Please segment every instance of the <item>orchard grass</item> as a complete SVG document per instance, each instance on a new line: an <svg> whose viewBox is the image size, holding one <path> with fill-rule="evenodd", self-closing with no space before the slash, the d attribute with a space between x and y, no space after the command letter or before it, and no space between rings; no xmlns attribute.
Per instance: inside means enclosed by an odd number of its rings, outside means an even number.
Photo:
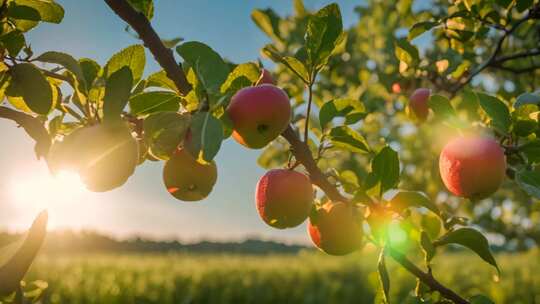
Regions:
<svg viewBox="0 0 540 304"><path fill-rule="evenodd" d="M282 255L276 254L260 256L250 255L221 254L96 254L44 255L38 258L28 275L27 280L42 279L50 284L44 303L250 303L374 303L379 282L376 272L377 253L364 251L343 257L332 257L316 251L307 251L294 255ZM433 262L433 270L441 282L453 287L456 292L467 294L485 294L498 303L526 304L540 302L540 254L536 252L496 255L502 270L502 279L498 282L494 281L495 271L472 254L460 252L441 255ZM415 278L397 264L388 261L388 266L393 282L390 294L391 303L401 303L415 285Z"/></svg>

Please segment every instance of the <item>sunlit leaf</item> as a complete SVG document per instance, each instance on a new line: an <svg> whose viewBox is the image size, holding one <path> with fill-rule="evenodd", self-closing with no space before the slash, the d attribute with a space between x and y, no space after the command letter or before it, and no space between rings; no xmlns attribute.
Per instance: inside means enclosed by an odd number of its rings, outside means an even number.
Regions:
<svg viewBox="0 0 540 304"><path fill-rule="evenodd" d="M146 58L145 57L144 47L141 45L133 45L126 48L115 54L111 57L107 63L104 68L104 74L105 78L107 78L114 73L125 66L127 66L131 70L133 77L133 84L136 84L141 78L144 70Z"/></svg>
<svg viewBox="0 0 540 304"><path fill-rule="evenodd" d="M130 97L133 80L131 69L125 66L112 74L106 81L105 92L103 103L103 114L105 119L110 120L119 119Z"/></svg>
<svg viewBox="0 0 540 304"><path fill-rule="evenodd" d="M179 110L181 99L177 94L172 92L156 91L152 91L150 92L143 92L132 96L129 101L130 108L132 114L137 115L146 115L155 113L160 112L168 111L175 112Z"/></svg>
<svg viewBox="0 0 540 304"><path fill-rule="evenodd" d="M348 150L352 152L369 152L369 147L367 142L363 136L356 131L347 126L342 126L331 129L329 134L329 138L334 146Z"/></svg>
<svg viewBox="0 0 540 304"><path fill-rule="evenodd" d="M471 228L462 228L452 231L451 231L433 243L437 247L450 244L457 244L468 248L475 252L479 256L485 261L493 266L500 272L499 268L490 250L488 241L483 234L476 230Z"/></svg>
<svg viewBox="0 0 540 304"><path fill-rule="evenodd" d="M212 161L220 149L223 138L223 129L220 121L208 112L201 112L196 114L192 117L191 128L191 140L188 146L190 153L198 159L208 162Z"/></svg>

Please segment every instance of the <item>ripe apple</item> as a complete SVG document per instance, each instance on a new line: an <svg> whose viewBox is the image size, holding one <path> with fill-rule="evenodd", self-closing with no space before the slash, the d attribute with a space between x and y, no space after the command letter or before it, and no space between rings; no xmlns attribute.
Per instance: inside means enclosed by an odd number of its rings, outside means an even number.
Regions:
<svg viewBox="0 0 540 304"><path fill-rule="evenodd" d="M315 216L310 217L308 225L308 231L314 244L325 253L332 255L347 255L361 248L363 232L360 220L353 214L352 207L344 203L340 202L335 203L331 202L327 202L322 207L318 208Z"/></svg>
<svg viewBox="0 0 540 304"><path fill-rule="evenodd" d="M258 149L265 146L281 134L287 127L290 122L292 111L287 94L281 89L273 85L267 84L263 84L258 86L244 88L238 91L232 98L227 110L229 116L233 125L233 138L241 144L249 148Z"/></svg>
<svg viewBox="0 0 540 304"><path fill-rule="evenodd" d="M274 85L276 84L271 74L268 70L263 68L260 76L256 83L256 85L269 84Z"/></svg>
<svg viewBox="0 0 540 304"><path fill-rule="evenodd" d="M306 220L311 210L312 204L314 198L312 184L307 176L299 172L286 169L275 169L267 172L259 181L256 187L256 204L259 215L270 226L280 229L291 228L299 225Z"/></svg>
<svg viewBox="0 0 540 304"><path fill-rule="evenodd" d="M429 100L431 94L431 90L426 88L419 88L413 92L413 93L410 97L409 108L416 118L421 122L425 121L427 119L429 112L428 100Z"/></svg>
<svg viewBox="0 0 540 304"><path fill-rule="evenodd" d="M124 184L134 172L139 160L138 144L127 125L121 121L104 123L78 129L68 135L61 142L55 142L49 153L48 162L53 173L64 170L77 172L83 182L90 191L99 192L109 191Z"/></svg>
<svg viewBox="0 0 540 304"><path fill-rule="evenodd" d="M398 83L393 83L391 88L393 93L397 94L401 93L401 85Z"/></svg>
<svg viewBox="0 0 540 304"><path fill-rule="evenodd" d="M444 147L440 155L439 163L440 175L447 189L455 195L476 200L485 198L494 193L500 186L505 177L506 165L506 158L503 150L497 142L489 138L485 138L476 136L468 136L455 138Z"/></svg>
<svg viewBox="0 0 540 304"><path fill-rule="evenodd" d="M213 189L217 179L217 168L214 162L204 164L197 161L189 152L184 149L178 149L165 164L163 172L163 181L169 193L176 198L183 201L198 201L207 197Z"/></svg>

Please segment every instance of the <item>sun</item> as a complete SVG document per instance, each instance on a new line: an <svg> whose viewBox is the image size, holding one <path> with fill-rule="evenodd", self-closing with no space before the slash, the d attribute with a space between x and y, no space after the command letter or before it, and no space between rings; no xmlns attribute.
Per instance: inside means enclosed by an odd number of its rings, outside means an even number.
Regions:
<svg viewBox="0 0 540 304"><path fill-rule="evenodd" d="M67 209L71 209L76 202L82 200L88 192L77 173L68 171L62 171L55 175L38 170L32 174L14 177L9 187L10 193L10 197L17 206L26 211L38 211L47 209L54 219L54 214L62 214Z"/></svg>

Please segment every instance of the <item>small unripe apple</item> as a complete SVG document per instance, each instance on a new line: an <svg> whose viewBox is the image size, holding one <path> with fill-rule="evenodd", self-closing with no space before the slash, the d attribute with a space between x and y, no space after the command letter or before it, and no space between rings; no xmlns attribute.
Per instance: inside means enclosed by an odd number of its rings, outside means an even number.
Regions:
<svg viewBox="0 0 540 304"><path fill-rule="evenodd" d="M362 242L363 233L361 223L359 219L354 214L351 206L341 202L336 203L328 202L318 209L315 216L310 218L308 225L308 231L314 245L326 253L332 255L346 255L360 249Z"/></svg>
<svg viewBox="0 0 540 304"><path fill-rule="evenodd" d="M232 98L227 110L228 115L232 122L233 126L233 138L241 144L249 148L257 149L262 148L280 135L287 127L290 122L292 111L287 94L281 89L273 85L267 84L263 84L258 86L244 88L238 91Z"/></svg>
<svg viewBox="0 0 540 304"><path fill-rule="evenodd" d="M256 85L269 84L274 85L276 84L270 72L267 70L263 68L260 76L256 83Z"/></svg>
<svg viewBox="0 0 540 304"><path fill-rule="evenodd" d="M138 144L127 125L121 121L104 123L78 129L66 136L63 141L54 143L49 153L48 163L53 173L64 170L72 170L78 173L83 182L89 191L100 192L109 191L124 184L134 172L139 160Z"/></svg>
<svg viewBox="0 0 540 304"><path fill-rule="evenodd" d="M426 120L428 116L429 112L428 100L429 100L431 94L431 90L426 88L420 88L415 90L411 96L410 95L409 108L410 110L419 121L422 122Z"/></svg>
<svg viewBox="0 0 540 304"><path fill-rule="evenodd" d="M183 201L198 201L207 197L213 189L217 179L217 168L214 162L204 164L197 161L189 152L184 149L178 149L165 164L163 172L163 181L169 193L176 198Z"/></svg>
<svg viewBox="0 0 540 304"><path fill-rule="evenodd" d="M489 138L473 136L459 137L449 142L443 149L440 155L439 162L440 175L445 185L450 192L458 196L464 197L475 200L486 198L492 194L499 188L505 177L506 165L506 158L503 150L497 142Z"/></svg>
<svg viewBox="0 0 540 304"><path fill-rule="evenodd" d="M259 181L256 187L256 204L258 212L263 221L274 228L282 229L294 227L298 226L306 220L311 210L314 197L312 185L308 177L300 172L286 169L275 169L267 172Z"/></svg>

